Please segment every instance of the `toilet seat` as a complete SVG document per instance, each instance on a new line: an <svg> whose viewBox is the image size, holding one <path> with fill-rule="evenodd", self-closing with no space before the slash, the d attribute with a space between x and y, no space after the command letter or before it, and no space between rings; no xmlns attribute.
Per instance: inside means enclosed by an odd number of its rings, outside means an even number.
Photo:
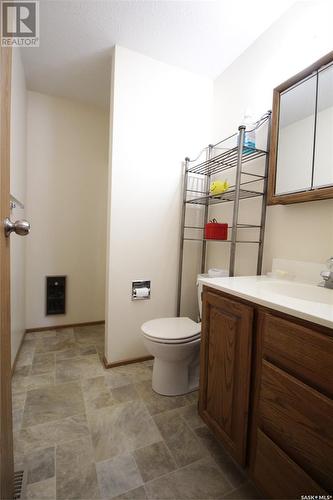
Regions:
<svg viewBox="0 0 333 500"><path fill-rule="evenodd" d="M177 345L181 345L188 344L197 340L200 340L200 334L197 335L193 337L180 340L176 341L172 341L165 339L159 339L143 334L143 337L148 340L157 344Z"/></svg>
<svg viewBox="0 0 333 500"><path fill-rule="evenodd" d="M143 324L141 328L144 336L150 340L158 343L173 344L182 344L190 342L200 338L201 328L201 323L197 323L186 317L178 317L174 318L162 318L151 320Z"/></svg>

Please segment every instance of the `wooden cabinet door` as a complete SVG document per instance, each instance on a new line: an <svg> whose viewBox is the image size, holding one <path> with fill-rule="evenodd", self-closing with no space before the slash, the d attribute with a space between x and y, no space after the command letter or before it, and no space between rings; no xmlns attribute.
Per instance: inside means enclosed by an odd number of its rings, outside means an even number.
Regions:
<svg viewBox="0 0 333 500"><path fill-rule="evenodd" d="M259 426L271 440L275 443L312 478L327 491L333 491L333 401L267 361L263 360L262 366L258 415Z"/></svg>
<svg viewBox="0 0 333 500"><path fill-rule="evenodd" d="M257 433L256 456L253 471L253 478L260 491L264 494L263 498L285 499L300 499L302 495L318 495L327 495L327 492L322 488L301 468L298 465L258 428Z"/></svg>
<svg viewBox="0 0 333 500"><path fill-rule="evenodd" d="M203 312L201 342L201 357L199 411L203 419L232 455L241 465L245 464L246 443L250 382L251 355L253 308L205 289L203 295Z"/></svg>

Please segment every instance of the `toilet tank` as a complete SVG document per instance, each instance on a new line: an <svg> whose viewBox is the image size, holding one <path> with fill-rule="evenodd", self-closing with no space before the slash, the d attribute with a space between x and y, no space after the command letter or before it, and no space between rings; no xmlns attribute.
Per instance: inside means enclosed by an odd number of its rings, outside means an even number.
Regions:
<svg viewBox="0 0 333 500"><path fill-rule="evenodd" d="M206 278L221 277L225 277L229 276L229 271L224 269L210 269L207 274L198 274L197 277L197 284L196 282L197 288L198 299L199 313L199 321L203 320L202 319L202 303L201 296L203 288L203 284L199 282L199 278Z"/></svg>

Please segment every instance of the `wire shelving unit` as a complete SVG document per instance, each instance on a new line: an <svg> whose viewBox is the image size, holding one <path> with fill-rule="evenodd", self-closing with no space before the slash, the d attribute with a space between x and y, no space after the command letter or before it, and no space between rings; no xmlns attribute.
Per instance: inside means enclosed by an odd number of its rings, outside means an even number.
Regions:
<svg viewBox="0 0 333 500"><path fill-rule="evenodd" d="M185 158L184 166L183 201L181 223L177 314L180 315L183 266L184 241L201 241L201 273L205 273L207 246L210 241L230 244L229 267L229 275L234 277L235 269L236 249L238 244L252 244L257 245L257 274L261 275L262 265L264 232L265 232L267 182L271 115L270 110L254 126L256 133L265 130L265 149L250 148L245 146L245 126L239 126L238 132L213 145L208 146L202 150L196 159ZM230 236L227 240L208 240L204 238L204 228L209 219L211 206L225 203L232 203L232 222L227 229ZM262 197L261 205L260 223L254 224L239 223L239 205L242 200ZM234 177L234 182L225 193L215 195L210 194L210 182L217 175L226 175ZM203 225L186 225L186 214L189 206L203 207ZM237 230L256 229L258 233L258 238L254 239L240 237ZM189 181L193 177L200 181L201 189L193 189ZM194 231L198 230L202 231L201 237L187 236L188 230ZM257 173L258 162L253 161L261 159L261 172Z"/></svg>

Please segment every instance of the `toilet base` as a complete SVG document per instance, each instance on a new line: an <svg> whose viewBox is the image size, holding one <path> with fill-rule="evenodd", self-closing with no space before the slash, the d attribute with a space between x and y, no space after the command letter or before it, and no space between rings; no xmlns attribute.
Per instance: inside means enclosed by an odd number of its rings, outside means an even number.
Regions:
<svg viewBox="0 0 333 500"><path fill-rule="evenodd" d="M166 396L175 396L187 394L198 389L199 383L199 358L197 355L192 363L188 365L183 363L166 361L158 358L154 359L152 382L152 389L159 394Z"/></svg>
<svg viewBox="0 0 333 500"><path fill-rule="evenodd" d="M184 395L197 389L199 382L199 364L200 342L200 333L195 336L194 340L173 343L167 342L155 341L146 335L143 338L145 346L148 352L154 356L153 372L152 379L152 387L154 391L161 395L170 396ZM195 326L194 330L198 329L198 325L192 322ZM182 318L171 318L174 320L182 320Z"/></svg>

